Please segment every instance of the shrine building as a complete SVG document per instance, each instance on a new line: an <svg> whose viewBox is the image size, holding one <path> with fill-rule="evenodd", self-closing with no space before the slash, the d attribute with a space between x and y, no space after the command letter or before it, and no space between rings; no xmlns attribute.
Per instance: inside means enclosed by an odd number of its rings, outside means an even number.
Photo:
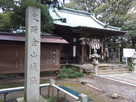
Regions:
<svg viewBox="0 0 136 102"><path fill-rule="evenodd" d="M104 39L107 37L116 36L114 35L120 36L125 34L125 32L121 30L121 28L116 27L105 24L95 18L94 14L82 11L72 9L63 7L59 8L50 6L49 11L50 14L53 19L55 27L53 31L53 33L58 35L60 36L68 42L70 43L68 44L62 45L62 49L60 61L65 64L66 63L79 63L77 64L91 63L90 59L91 59L90 55L93 54L94 49L96 49L99 55L100 53L101 57L100 61L103 62L104 62L106 55L105 51L105 47L106 47Z"/></svg>

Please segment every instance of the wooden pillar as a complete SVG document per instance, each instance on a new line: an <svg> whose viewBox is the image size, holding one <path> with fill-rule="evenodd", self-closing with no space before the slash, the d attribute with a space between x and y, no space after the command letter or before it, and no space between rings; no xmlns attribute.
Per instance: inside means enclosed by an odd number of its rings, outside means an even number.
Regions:
<svg viewBox="0 0 136 102"><path fill-rule="evenodd" d="M101 52L102 60L104 60L104 54L105 52L104 47L104 43L102 39L101 44Z"/></svg>
<svg viewBox="0 0 136 102"><path fill-rule="evenodd" d="M91 46L92 47L90 43L89 45L89 59L91 59L91 48L92 50Z"/></svg>
<svg viewBox="0 0 136 102"><path fill-rule="evenodd" d="M84 46L86 45L82 45L82 65L84 62L84 57L85 53Z"/></svg>

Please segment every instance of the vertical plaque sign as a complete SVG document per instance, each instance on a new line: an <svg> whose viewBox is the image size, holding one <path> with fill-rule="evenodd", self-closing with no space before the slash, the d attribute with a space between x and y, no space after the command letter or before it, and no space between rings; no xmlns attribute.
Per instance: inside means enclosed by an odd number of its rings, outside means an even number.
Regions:
<svg viewBox="0 0 136 102"><path fill-rule="evenodd" d="M25 94L24 98L25 102L39 102L39 96L40 98L39 91L40 75L40 33L41 29L40 25L41 21L41 10L39 8L31 7L29 6L26 11L26 31L25 40L26 38L25 43Z"/></svg>

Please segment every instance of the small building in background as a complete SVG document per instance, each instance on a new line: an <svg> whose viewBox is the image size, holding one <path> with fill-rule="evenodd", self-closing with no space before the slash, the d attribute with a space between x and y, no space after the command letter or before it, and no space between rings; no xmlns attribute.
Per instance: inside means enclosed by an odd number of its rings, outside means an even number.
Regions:
<svg viewBox="0 0 136 102"><path fill-rule="evenodd" d="M24 73L24 67L25 49L25 35L23 34L19 34L0 32L0 66L0 74L5 74L20 73ZM68 44L68 42L60 37L49 35L51 36L43 35L45 36L41 36L41 62L40 69L41 67L41 72L50 71L59 71L60 69L60 56L62 44ZM31 65L34 67L37 65L34 63Z"/></svg>

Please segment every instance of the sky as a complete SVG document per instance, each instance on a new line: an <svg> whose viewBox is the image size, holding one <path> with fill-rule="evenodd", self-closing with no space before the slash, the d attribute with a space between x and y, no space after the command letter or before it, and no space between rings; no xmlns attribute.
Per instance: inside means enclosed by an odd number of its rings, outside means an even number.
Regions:
<svg viewBox="0 0 136 102"><path fill-rule="evenodd" d="M69 0L65 0L65 3L69 3L71 1ZM64 1L62 0L57 0L62 2Z"/></svg>
<svg viewBox="0 0 136 102"><path fill-rule="evenodd" d="M0 7L0 13L2 13L2 9Z"/></svg>

